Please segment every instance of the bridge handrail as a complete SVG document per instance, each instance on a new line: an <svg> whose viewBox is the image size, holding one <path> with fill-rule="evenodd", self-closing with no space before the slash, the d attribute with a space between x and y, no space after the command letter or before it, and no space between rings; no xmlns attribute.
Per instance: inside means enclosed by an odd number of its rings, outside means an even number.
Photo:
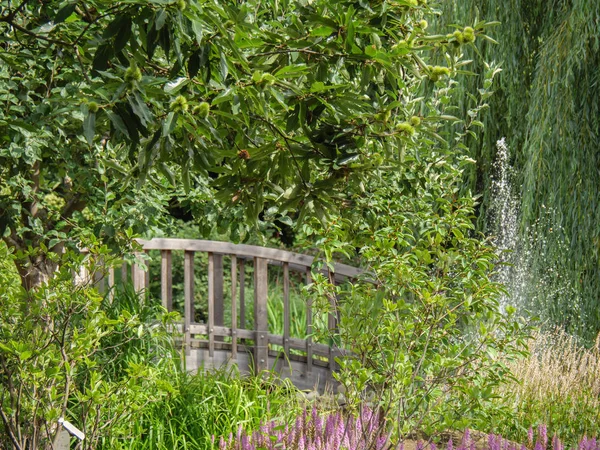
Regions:
<svg viewBox="0 0 600 450"><path fill-rule="evenodd" d="M330 345L313 342L313 299L307 299L306 310L306 338L292 336L290 322L291 315L290 298L290 271L301 272L307 285L312 283L312 267L315 257L279 249L217 241L189 239L155 238L150 240L138 240L142 253L157 250L161 252L161 298L163 306L170 312L173 308L173 285L172 252L182 251L184 255L184 312L181 327L186 353L190 354L192 348L200 348L207 352L200 364L210 365L221 358L226 350L228 360L241 361L237 351L251 352L253 370L258 372L267 368L273 352L269 345L282 347L285 360L295 359L297 365L299 358L304 360L304 380L311 379L313 367L326 370L330 374L335 368L335 358L340 352ZM283 273L283 335L269 334L267 304L269 266L281 266ZM195 253L206 253L208 257L208 270L207 321L195 322L194 267L194 257ZM130 268L124 264L121 269L120 281L126 281L130 277L136 291L142 292L149 289L149 268L134 263ZM364 272L360 269L344 264L334 264L322 269L334 283L355 279ZM253 329L246 329L246 265L251 262L253 266L254 308ZM224 325L224 258L230 258L231 271L228 283L231 289L231 328ZM333 330L337 329L336 298L329 298L332 307L327 320L328 329ZM109 296L115 283L115 269L108 269ZM292 349L301 351L306 357L290 353ZM248 346L248 340L252 341L252 346ZM288 370L292 373L291 362ZM102 285L106 280L99 280Z"/></svg>
<svg viewBox="0 0 600 450"><path fill-rule="evenodd" d="M252 245L242 244L236 244L220 241L189 239L169 238L154 238L150 240L136 240L146 250L176 250L233 255L238 257L251 258L264 258L275 262L288 263L294 266L308 268L312 267L315 257L290 251ZM350 278L355 278L362 274L362 270L352 266L335 262L333 272L338 275Z"/></svg>

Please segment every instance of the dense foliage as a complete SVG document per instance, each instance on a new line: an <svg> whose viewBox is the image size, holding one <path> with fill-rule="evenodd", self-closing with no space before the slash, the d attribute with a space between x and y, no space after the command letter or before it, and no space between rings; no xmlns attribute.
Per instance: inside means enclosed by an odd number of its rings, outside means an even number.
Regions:
<svg viewBox="0 0 600 450"><path fill-rule="evenodd" d="M0 388L0 444L3 448L26 449L50 449L56 432L58 419L63 417L74 422L86 432L83 449L94 448L98 438L107 434L122 436L130 432L129 422L135 419L148 404L158 400L171 392L170 373L179 370L179 358L173 350L168 316L158 322L157 311L149 306L141 306L134 292L122 293L116 301L102 298L92 286L76 284L71 273L83 265L93 268L97 260L71 256L72 265L64 264L51 280L34 292L27 292L21 286L13 263L14 257L4 244L0 244Z"/></svg>
<svg viewBox="0 0 600 450"><path fill-rule="evenodd" d="M591 343L600 329L600 317L596 302L600 295L599 248L598 167L599 163L598 138L600 131L600 50L600 2L587 0L520 1L471 0L458 2L444 2L442 16L438 22L441 28L447 24L471 20L478 15L501 22L495 35L498 44L477 43L477 47L484 60L501 62L503 73L499 80L499 90L490 103L490 113L484 120L487 132L480 142L470 141L469 147L478 164L477 169L470 172L469 185L489 199L496 140L505 137L511 151L520 197L522 247L530 256L527 266L533 281L520 300L525 306L541 316L565 327ZM470 91L474 85L467 81L460 88ZM493 223L493 217L482 213L481 218Z"/></svg>
<svg viewBox="0 0 600 450"><path fill-rule="evenodd" d="M432 35L427 32L427 3L414 0L372 5L347 1L339 2L163 2L13 3L7 0L1 3L0 93L5 106L0 113L2 151L0 155L1 235L13 247L22 251L17 261L26 287L36 286L55 269L45 255L75 240L74 230L83 227L115 243L127 241L126 229L142 230L152 224L173 194L173 186L182 186L202 222L230 230L234 241L255 225L257 219L290 221L310 215L325 216L345 205L346 192L361 187L383 162L411 143L414 133L438 140L437 124L446 119L421 112L412 86L417 79L430 87L442 86L462 70L461 48L483 35L484 21L450 35ZM430 65L428 54L436 54L445 60L442 65Z"/></svg>
<svg viewBox="0 0 600 450"><path fill-rule="evenodd" d="M0 0L0 231L0 443L7 448L50 448L59 416L71 418L88 433L84 448L209 448L211 435L224 435L223 445L243 447L243 435L227 438L241 423L249 433L272 416L272 407L294 406L292 388L224 374L191 376L183 373L168 339L168 321L155 321L159 311L140 304L135 293L102 297L90 286L72 279L83 264L92 271L112 260L110 249L123 251L137 234L156 235L165 224L166 214L194 216L202 237L216 234L237 241L271 227L294 229L298 243L323 255L323 268L336 258L348 259L366 269L363 277L352 285L338 285L318 269L307 292L323 314L340 314L338 329L315 319L316 333L336 344L342 353L338 378L345 388L348 409L364 416L363 401L371 403L385 427L385 442L354 433L352 445L382 445L412 433L432 433L471 426L493 431L504 417L517 417L513 401L497 396L512 379L507 365L523 353L524 330L509 307L503 315L497 302L503 288L493 281L498 255L475 229L477 200L460 181L491 160L490 150L475 150L480 166L468 156L477 143L498 68L477 56L473 67L468 54L488 55L488 23L473 17L437 34L431 32L432 7L424 0L381 2L308 0L228 1L50 1L39 3ZM563 20L565 34L581 23L589 25L575 49L587 64L569 59L562 72L533 67L531 53L523 52L525 75L535 93L566 79L577 94L571 63L584 73L598 60L589 50L595 18L564 8L551 20ZM578 125L556 123L562 110L575 117L581 111L565 100L547 112L542 99L529 110L534 128L515 121L516 135L532 153L548 131L557 143L576 135ZM580 268L592 260L574 227L583 212L579 199L595 206L589 188L561 190L562 199L578 191L572 216L560 229L571 234L570 252L581 250L571 266L583 289L596 268ZM529 188L524 207L526 220L534 220L542 201L563 211L549 190L534 198ZM524 187L545 174L546 151L529 158ZM596 132L596 104L583 105L585 142ZM566 51L550 26L541 49L553 57ZM578 311L567 319L593 319L593 312ZM594 239L593 220L586 219L584 231ZM331 415L330 426L342 428L341 415ZM577 0L583 10L596 11L589 1ZM87 257L71 251L82 246L90 248ZM583 160L577 160L578 176L585 174ZM495 138L491 132L482 141L483 147ZM544 408L538 397L528 405ZM316 415L309 427L319 427ZM471 11L466 3L457 12Z"/></svg>

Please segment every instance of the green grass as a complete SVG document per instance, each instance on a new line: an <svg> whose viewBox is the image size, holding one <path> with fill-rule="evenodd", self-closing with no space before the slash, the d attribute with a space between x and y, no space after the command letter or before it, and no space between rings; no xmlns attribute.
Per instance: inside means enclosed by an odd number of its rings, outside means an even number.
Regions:
<svg viewBox="0 0 600 450"><path fill-rule="evenodd" d="M174 393L164 400L147 406L140 419L131 425L131 437L118 439L106 438L98 445L97 449L126 449L147 450L204 449L212 448L212 436L219 438L236 432L241 425L246 430L252 430L268 420L288 423L301 411L302 406L297 398L297 391L289 382L279 380L274 373L264 377L242 377L235 369L193 374L182 372L178 373L172 383L175 388Z"/></svg>

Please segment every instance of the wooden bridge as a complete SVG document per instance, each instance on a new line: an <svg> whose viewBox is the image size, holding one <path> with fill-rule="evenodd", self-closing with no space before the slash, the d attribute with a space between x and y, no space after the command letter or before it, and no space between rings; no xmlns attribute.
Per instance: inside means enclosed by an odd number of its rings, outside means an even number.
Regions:
<svg viewBox="0 0 600 450"><path fill-rule="evenodd" d="M295 273L295 280L300 276L305 284L312 283L311 270L314 258L306 255L270 248L213 241L181 239L154 239L140 242L143 252L160 251L160 288L162 304L168 311L173 311L173 256L178 252L183 254L183 319L180 330L182 334L188 370L216 368L235 363L242 373L258 372L271 368L290 380L299 388L324 390L328 384L333 384L332 372L336 369L335 357L340 355L340 348L313 341L314 310L311 298L306 301L306 329L304 338L291 335L290 272ZM269 272L274 266L282 274L283 335L269 333L267 302L269 285ZM207 254L207 314L204 320L196 321L195 278L195 264L198 254ZM149 269L136 264L129 267L123 265L121 279L126 281L129 272L135 288L138 292L148 291L150 284ZM326 271L332 282L339 283L356 278L362 271L349 265L337 264ZM231 320L225 325L225 287L230 288L229 299ZM253 285L252 303L253 317L248 317L247 283ZM329 312L326 323L330 330L335 330L338 322L336 315ZM106 279L109 288L115 285L115 271L110 270ZM226 267L231 269L226 278Z"/></svg>

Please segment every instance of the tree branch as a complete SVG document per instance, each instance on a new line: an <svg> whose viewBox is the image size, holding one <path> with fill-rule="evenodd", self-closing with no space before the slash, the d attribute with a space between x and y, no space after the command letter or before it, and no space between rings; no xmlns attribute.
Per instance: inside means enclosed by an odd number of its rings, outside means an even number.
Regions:
<svg viewBox="0 0 600 450"><path fill-rule="evenodd" d="M13 18L9 16L0 17L0 22L5 22L17 30L21 31L23 33L38 39L68 47L70 47L74 44L68 42L51 38L46 37L38 34L14 22Z"/></svg>

